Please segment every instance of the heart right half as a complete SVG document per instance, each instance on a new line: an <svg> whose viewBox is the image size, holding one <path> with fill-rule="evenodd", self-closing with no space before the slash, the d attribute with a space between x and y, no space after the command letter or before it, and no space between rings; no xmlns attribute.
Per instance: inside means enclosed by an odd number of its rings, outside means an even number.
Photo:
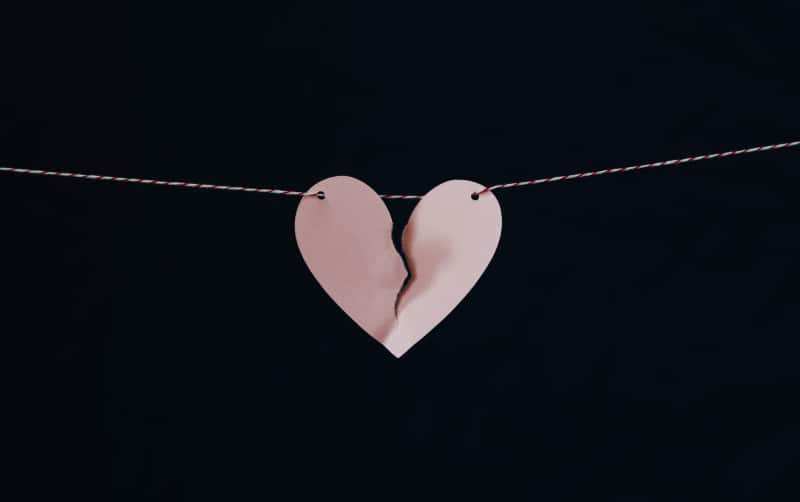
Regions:
<svg viewBox="0 0 800 502"><path fill-rule="evenodd" d="M304 197L299 204L295 220L295 227L298 246L309 269L325 291L356 323L397 357L401 356L443 320L463 299L476 283L492 259L500 238L502 219L499 203L491 192L482 193L476 200L471 195L484 189L479 183L462 180L453 180L442 183L426 194L416 206L403 232L402 242L407 270L393 244L391 216L377 193L361 181L347 176L336 176L322 181L309 188L310 192L324 192L326 198Z"/></svg>

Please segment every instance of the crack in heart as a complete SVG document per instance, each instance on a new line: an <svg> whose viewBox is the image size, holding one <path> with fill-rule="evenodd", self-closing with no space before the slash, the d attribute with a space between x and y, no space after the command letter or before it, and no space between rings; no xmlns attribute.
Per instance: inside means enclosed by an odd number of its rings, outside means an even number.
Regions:
<svg viewBox="0 0 800 502"><path fill-rule="evenodd" d="M409 264L408 258L401 245L400 249L396 249L406 271L406 275L397 293L394 304L394 312L396 321L399 317L399 306L401 298L407 289L409 284L411 283L413 274Z"/></svg>

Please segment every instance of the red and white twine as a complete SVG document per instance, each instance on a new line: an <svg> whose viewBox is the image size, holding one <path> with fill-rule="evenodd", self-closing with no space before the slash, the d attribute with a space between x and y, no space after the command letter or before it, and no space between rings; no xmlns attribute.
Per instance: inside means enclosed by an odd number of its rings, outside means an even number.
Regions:
<svg viewBox="0 0 800 502"><path fill-rule="evenodd" d="M480 193L501 189L556 182L609 174L628 172L643 169L677 165L699 161L765 151L794 147L800 145L800 141L793 141L784 143L734 150L718 153L700 155L671 160L655 162L624 167L591 171L573 174L493 185L485 188ZM306 192L277 189L234 186L178 181L168 181L151 179L89 174L6 167L0 166L0 172L61 177L92 180L167 186L215 190L235 191L295 196L320 196L320 192ZM385 199L421 199L421 195L379 195Z"/></svg>
<svg viewBox="0 0 800 502"><path fill-rule="evenodd" d="M605 169L568 175L558 176L494 185L484 189L480 193L500 189L570 180L575 179L601 175L632 171L644 169L683 164L697 161L713 159L719 157L725 157L757 152L786 148L800 145L800 141L789 142L729 151L718 153L700 155L671 160L642 164L619 168Z"/></svg>

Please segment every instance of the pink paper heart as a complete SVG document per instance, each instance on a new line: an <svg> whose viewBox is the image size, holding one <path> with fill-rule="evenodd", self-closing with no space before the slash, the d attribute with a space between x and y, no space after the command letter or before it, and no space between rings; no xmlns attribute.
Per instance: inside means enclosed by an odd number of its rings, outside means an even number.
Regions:
<svg viewBox="0 0 800 502"><path fill-rule="evenodd" d="M312 274L335 303L363 329L397 357L401 356L445 318L463 299L476 283L492 259L500 238L502 218L499 204L491 192L482 194L476 201L470 196L485 187L471 181L453 180L440 184L425 195L416 206L403 232L402 241L408 271L392 240L392 220L388 210L376 192L363 182L347 176L336 176L319 182L310 188L310 192L324 192L326 198L304 197L298 207L295 220L296 237L301 254Z"/></svg>

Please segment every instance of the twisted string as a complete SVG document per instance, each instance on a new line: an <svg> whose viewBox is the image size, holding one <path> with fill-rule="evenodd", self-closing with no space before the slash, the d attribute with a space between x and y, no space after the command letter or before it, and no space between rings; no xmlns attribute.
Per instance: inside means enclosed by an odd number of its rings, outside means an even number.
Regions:
<svg viewBox="0 0 800 502"><path fill-rule="evenodd" d="M609 174L629 172L644 169L679 165L687 163L739 155L794 147L800 145L800 140L782 143L728 151L719 153L705 154L670 160L634 165L626 167L590 171L568 175L557 176L499 184L490 186L473 195L476 199L480 194L495 190L563 181L578 179ZM171 181L151 179L40 170L0 166L0 172L34 175L51 176L89 180L104 181L200 189L234 191L294 196L313 196L324 198L324 192L307 192L279 189L222 185L180 181ZM384 194L379 197L386 199L421 199L422 195L394 195Z"/></svg>
<svg viewBox="0 0 800 502"><path fill-rule="evenodd" d="M736 150L732 150L719 153L705 154L677 159L634 165L626 167L598 170L566 175L549 177L537 179L500 184L487 187L478 193L483 193L494 190L562 181L602 175L634 171L643 169L677 165L699 161L765 151L774 150L792 147L800 145L800 141L791 141L793 142L782 143Z"/></svg>

